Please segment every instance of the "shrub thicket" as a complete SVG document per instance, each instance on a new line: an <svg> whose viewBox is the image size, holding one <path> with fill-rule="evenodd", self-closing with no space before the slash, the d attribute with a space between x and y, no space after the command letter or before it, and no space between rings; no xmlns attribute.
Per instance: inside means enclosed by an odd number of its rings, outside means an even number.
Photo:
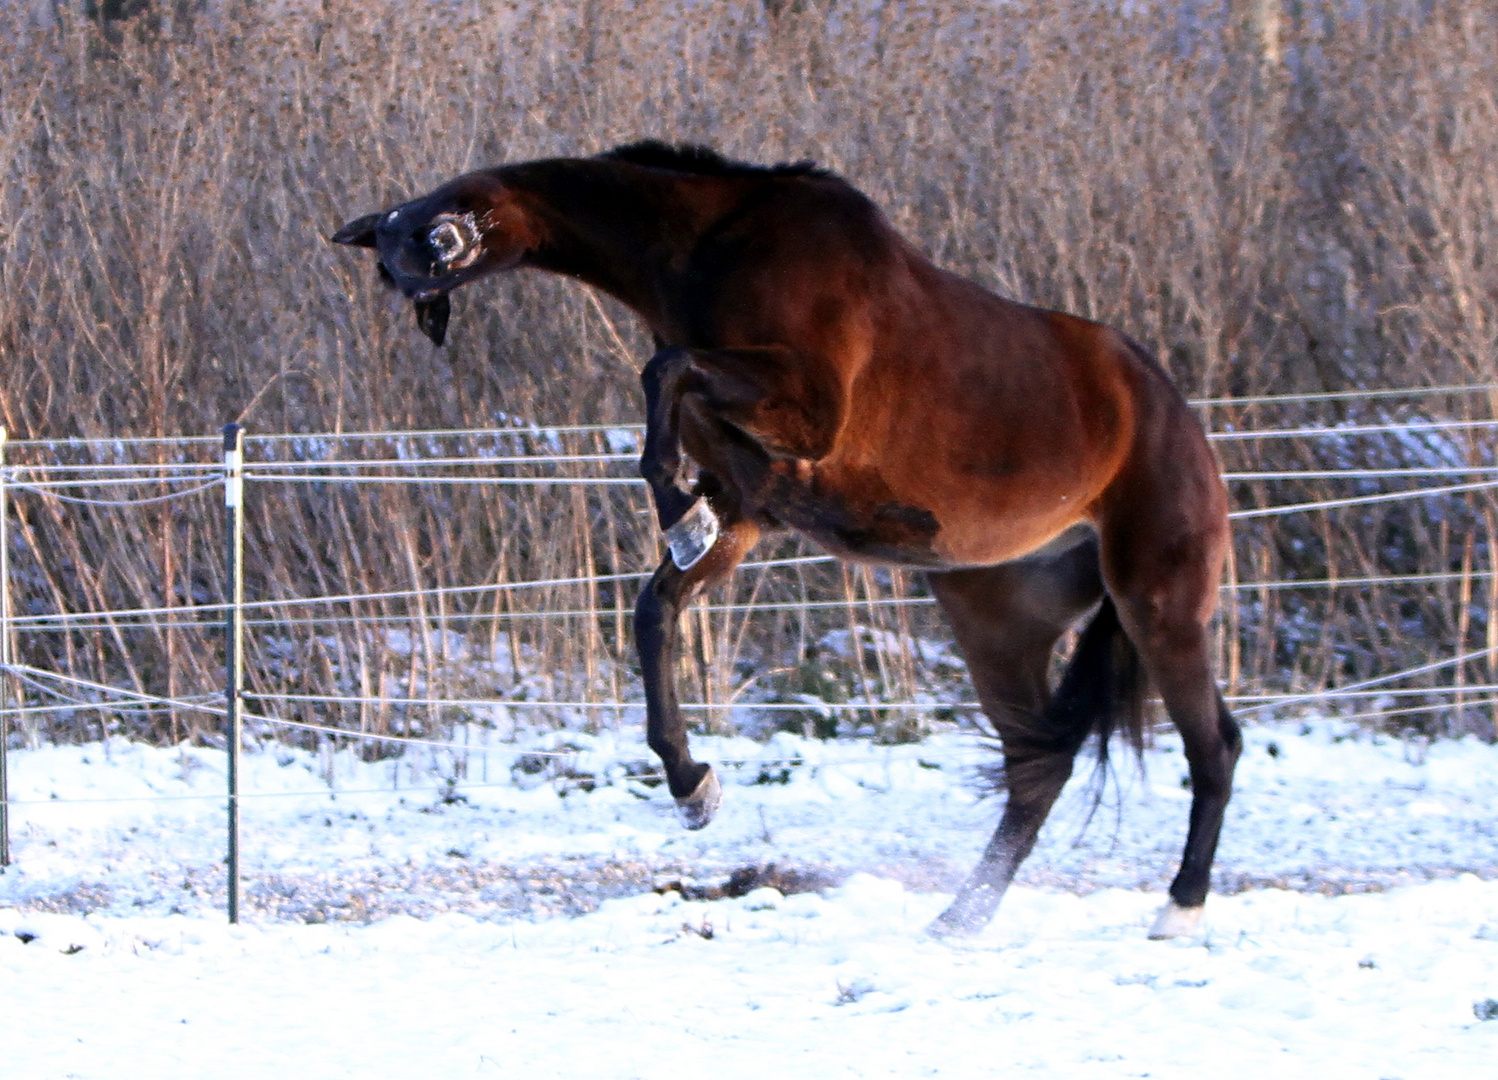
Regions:
<svg viewBox="0 0 1498 1080"><path fill-rule="evenodd" d="M460 294L449 348L433 351L357 260L323 240L340 222L476 166L545 155L588 153L640 136L699 141L759 162L813 157L864 187L937 260L1009 295L1113 322L1157 352L1191 396L1214 397L1498 382L1498 15L1487 0L1299 0L1274 25L1202 3L912 1L907 3L466 0L442 7L322 0L263 16L251 4L154 6L147 18L18 24L0 37L0 418L15 438L204 435L235 419L256 433L495 427L517 418L560 424L637 419L636 371L649 347L625 311L563 281L519 274ZM1494 502L1479 492L1438 502L1379 504L1244 524L1232 568L1237 582L1420 573L1450 576L1422 587L1240 592L1224 618L1224 671L1236 689L1313 688L1488 645ZM638 493L258 488L251 518L250 595L282 597L633 571L653 563L657 546ZM358 609L405 626L410 649L392 649L388 623L343 628L286 608L279 626L257 628L250 668L255 687L461 693L443 625L504 648L541 693L610 701L634 696L624 615L632 587L602 582L426 608L397 598ZM222 597L221 527L211 501L123 510L17 499L12 592L22 612L200 604ZM925 676L911 640L944 637L923 608L870 611L860 601L922 588L898 575L820 570L741 579L740 595L846 597L839 619L883 631L850 652L847 692L907 696ZM101 629L20 637L22 658L158 693L185 695L217 685L215 635L106 625ZM695 691L720 699L742 688L825 691L811 655L833 622L787 612L755 620L706 612L693 619ZM1433 436L1221 444L1228 467L1266 471L1492 463L1484 431ZM1488 395L1432 395L1411 405L1356 399L1302 406L1218 405L1203 411L1212 427L1493 415ZM1358 493L1346 480L1260 480L1236 486L1239 506ZM306 708L303 713L376 727L443 722L422 712ZM170 738L203 726L186 713L106 719ZM49 721L57 736L97 732L97 713ZM1496 681L1486 660L1457 669L1470 684ZM569 621L520 618L543 608L583 611ZM166 458L183 450L164 444L129 453ZM15 462L65 453L14 447ZM1440 724L1479 723L1447 711Z"/></svg>

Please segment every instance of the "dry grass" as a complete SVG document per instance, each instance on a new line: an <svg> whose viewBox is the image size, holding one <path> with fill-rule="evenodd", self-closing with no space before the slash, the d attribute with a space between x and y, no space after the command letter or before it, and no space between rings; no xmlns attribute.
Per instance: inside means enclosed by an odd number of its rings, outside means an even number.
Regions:
<svg viewBox="0 0 1498 1080"><path fill-rule="evenodd" d="M0 38L7 85L0 103L0 415L13 437L199 435L240 420L254 433L492 427L513 416L559 424L637 418L636 370L649 348L626 313L562 281L522 275L463 293L449 349L432 351L358 261L322 239L343 220L485 163L596 150L639 136L700 140L755 161L816 157L869 191L937 259L1010 295L1114 322L1156 351L1191 395L1211 396L1498 381L1498 18L1485 0L1452 0L1427 17L1416 0L1371 0L1355 18L1331 0L1303 0L1279 25L1279 60L1265 56L1260 35L1214 13L1188 19L1177 4L911 2L473 2L437 22L426 8L325 0L272 20L236 6L194 19L19 26ZM1267 520L1240 528L1233 573L1240 582L1421 572L1457 575L1440 587L1246 594L1225 618L1224 668L1236 688L1313 688L1491 644L1493 501L1478 495ZM251 508L251 596L282 597L634 571L657 551L639 495L377 489L266 489ZM543 694L609 702L633 694L623 586L540 589L477 612L466 602L435 612L392 600L360 608L402 623L414 647L393 652L383 628L283 625L257 629L250 677L258 689L460 693L443 655L445 625L509 651ZM22 611L192 605L221 597L219 513L205 496L197 504L123 512L26 499L17 506L14 594ZM925 610L870 611L863 598L922 587L897 575L811 571L741 580L738 595L846 597L832 616L694 617L689 691L724 701L748 681L803 691L811 652L830 626L857 624L887 631L842 674L848 692L905 697L926 678L909 642L944 636ZM24 658L159 693L190 694L218 683L215 634L119 629L23 638ZM1430 441L1230 444L1223 455L1233 469L1420 465L1433 454L1491 464L1485 436L1456 433ZM1212 409L1213 426L1383 419L1392 406L1355 401L1334 406ZM377 729L444 726L451 713L306 710L302 714ZM1349 493L1347 483L1260 481L1236 490L1243 506ZM1491 417L1498 401L1438 396L1420 405L1429 416ZM205 730L184 712L153 720L107 719L167 739ZM98 734L96 713L51 723L53 736ZM567 621L498 618L550 607L588 612ZM1468 683L1497 682L1487 661L1459 670ZM892 717L871 717L890 738L910 732ZM1470 719L1449 713L1416 722L1460 728Z"/></svg>

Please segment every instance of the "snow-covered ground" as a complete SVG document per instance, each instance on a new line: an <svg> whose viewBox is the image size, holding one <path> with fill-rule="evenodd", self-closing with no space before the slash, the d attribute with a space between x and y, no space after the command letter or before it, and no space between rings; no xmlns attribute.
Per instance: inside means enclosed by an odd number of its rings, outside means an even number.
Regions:
<svg viewBox="0 0 1498 1080"><path fill-rule="evenodd" d="M1315 722L1251 728L1203 936L1192 942L1147 942L1144 933L1179 854L1188 806L1178 745L1161 738L1142 778L1127 761L1088 829L1088 776L1078 775L991 928L972 941L938 942L922 934L988 837L998 806L975 798L971 771L987 752L965 736L945 735L916 746L698 740L708 755L731 761L725 810L704 832L681 832L662 793L628 774L649 755L624 736L599 735L568 760L471 757L461 778L448 755L396 764L270 751L248 755L243 786L245 924L229 928L223 919L223 805L222 754L113 744L12 753L13 867L0 878L0 1079L222 1077L652 1077L692 1069L718 1076L1433 1077L1498 1076L1498 749L1473 740L1418 745ZM720 897L730 873L748 866L785 886Z"/></svg>

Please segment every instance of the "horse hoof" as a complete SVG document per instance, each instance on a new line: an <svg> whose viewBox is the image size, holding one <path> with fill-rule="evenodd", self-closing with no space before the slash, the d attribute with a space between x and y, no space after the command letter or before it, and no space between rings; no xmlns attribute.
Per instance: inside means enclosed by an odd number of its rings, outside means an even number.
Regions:
<svg viewBox="0 0 1498 1080"><path fill-rule="evenodd" d="M666 530L665 536L671 560L680 571L690 570L713 546L720 532L720 521L705 498L699 498L680 520Z"/></svg>
<svg viewBox="0 0 1498 1080"><path fill-rule="evenodd" d="M1148 935L1150 940L1162 940L1195 936L1202 926L1204 911L1204 905L1185 907L1171 901L1161 908Z"/></svg>
<svg viewBox="0 0 1498 1080"><path fill-rule="evenodd" d="M970 938L976 936L981 929L981 925L976 925L971 921L965 921L960 918L949 919L945 913L927 925L925 932L928 936L940 940Z"/></svg>
<svg viewBox="0 0 1498 1080"><path fill-rule="evenodd" d="M691 794L676 800L679 817L684 827L690 830L698 830L706 826L713 818L721 805L723 797L722 788L715 770L710 766Z"/></svg>
<svg viewBox="0 0 1498 1080"><path fill-rule="evenodd" d="M973 894L960 895L949 907L927 926L926 932L929 936L939 939L971 938L981 933L991 919L997 900L990 904L982 903L992 891L981 885Z"/></svg>

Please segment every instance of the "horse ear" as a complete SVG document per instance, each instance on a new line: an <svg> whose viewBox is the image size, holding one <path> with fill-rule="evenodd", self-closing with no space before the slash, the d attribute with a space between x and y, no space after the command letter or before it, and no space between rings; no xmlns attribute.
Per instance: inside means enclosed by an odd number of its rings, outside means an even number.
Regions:
<svg viewBox="0 0 1498 1080"><path fill-rule="evenodd" d="M431 300L415 302L415 308L417 325L436 346L443 345L450 314L450 301L448 295L444 293Z"/></svg>
<svg viewBox="0 0 1498 1080"><path fill-rule="evenodd" d="M378 213L371 213L350 221L330 237L331 242L340 244L372 248L376 247L376 237L375 228L382 215Z"/></svg>

